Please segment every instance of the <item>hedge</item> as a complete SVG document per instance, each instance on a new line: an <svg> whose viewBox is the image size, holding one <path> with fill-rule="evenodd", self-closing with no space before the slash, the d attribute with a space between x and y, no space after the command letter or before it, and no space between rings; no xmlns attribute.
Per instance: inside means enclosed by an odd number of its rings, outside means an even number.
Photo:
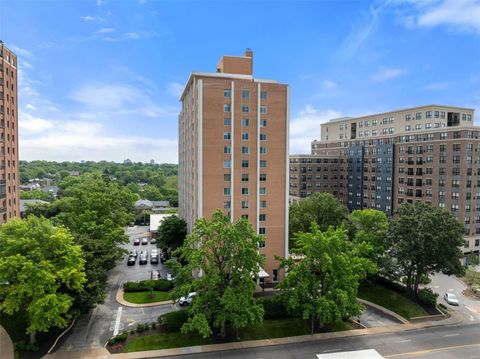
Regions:
<svg viewBox="0 0 480 359"><path fill-rule="evenodd" d="M172 281L169 281L165 279L161 279L157 280L145 280L137 282L128 282L124 283L123 287L125 292L143 292L152 290L159 291L168 291L172 289L173 285Z"/></svg>
<svg viewBox="0 0 480 359"><path fill-rule="evenodd" d="M125 341L127 339L128 333L126 332L123 333L118 335L111 338L108 342L109 346L110 345L116 344L116 343Z"/></svg>
<svg viewBox="0 0 480 359"><path fill-rule="evenodd" d="M166 332L179 332L184 323L186 323L189 315L188 310L177 310L179 311L170 312L162 315L158 317L158 322L165 327Z"/></svg>
<svg viewBox="0 0 480 359"><path fill-rule="evenodd" d="M418 298L421 303L429 306L434 307L436 306L438 294L434 293L430 288L423 288L425 289L420 289L418 292Z"/></svg>

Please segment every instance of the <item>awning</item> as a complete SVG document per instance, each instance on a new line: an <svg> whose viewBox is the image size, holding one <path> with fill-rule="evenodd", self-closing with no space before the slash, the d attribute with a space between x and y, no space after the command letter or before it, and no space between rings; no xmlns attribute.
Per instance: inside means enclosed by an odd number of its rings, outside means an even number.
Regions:
<svg viewBox="0 0 480 359"><path fill-rule="evenodd" d="M260 269L258 273L258 277L260 278L264 278L269 277L269 275L264 269L260 267Z"/></svg>

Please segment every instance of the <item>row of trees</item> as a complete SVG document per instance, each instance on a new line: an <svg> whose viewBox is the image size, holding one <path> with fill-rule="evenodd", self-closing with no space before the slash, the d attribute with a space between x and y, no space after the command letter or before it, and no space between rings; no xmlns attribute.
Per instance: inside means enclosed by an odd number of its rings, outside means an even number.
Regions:
<svg viewBox="0 0 480 359"><path fill-rule="evenodd" d="M114 267L117 261L123 257L125 251L118 245L128 240L123 228L132 220L133 203L136 196L116 182L106 181L103 176L87 174L79 177L67 176L59 185L62 189L60 197L51 203L37 204L29 207L27 220L12 220L0 227L0 283L4 283L0 288L0 310L9 314L20 313L27 313L30 333L47 330L53 327L64 327L71 318L87 312L97 304L103 302L107 283L107 271Z"/></svg>
<svg viewBox="0 0 480 359"><path fill-rule="evenodd" d="M460 275L464 272L460 261L462 254L459 248L462 243L463 227L449 212L421 203L401 205L392 221L382 212L370 209L352 212L347 217L343 206L330 194L317 194L291 207L291 242L290 257L277 259L288 274L279 285L280 293L279 298L290 315L310 320L312 333L316 327L334 323L360 314L363 308L356 300L359 284L369 276L381 275L391 279L405 276L408 290L412 296L417 295L421 277L436 271ZM199 332L204 338L216 333L225 337L227 327L237 330L244 327L261 323L264 316L264 307L254 297L259 268L263 265L264 259L258 252L257 247L266 238L256 235L250 223L243 219L231 224L229 216L219 211L214 213L211 220L199 219L183 245L174 252L177 258L169 262L177 276L173 297L178 298L192 291L198 292L190 308L188 320L182 327L182 332Z"/></svg>

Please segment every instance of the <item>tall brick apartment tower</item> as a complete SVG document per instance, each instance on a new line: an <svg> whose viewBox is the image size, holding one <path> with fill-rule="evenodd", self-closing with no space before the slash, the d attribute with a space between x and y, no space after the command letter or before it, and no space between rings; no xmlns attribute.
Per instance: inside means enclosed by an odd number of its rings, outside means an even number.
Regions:
<svg viewBox="0 0 480 359"><path fill-rule="evenodd" d="M215 210L220 209L230 213L233 222L242 217L248 219L258 233L265 236L265 245L258 249L265 257L265 270L269 275L264 281L276 282L281 277L275 255L286 256L288 252L288 138L289 112L289 87L272 80L257 79L253 78L253 52L247 49L244 56L223 56L218 64L216 73L192 72L181 97L182 109L179 118L179 214L187 223L189 233L196 219L202 217L209 218Z"/></svg>
<svg viewBox="0 0 480 359"><path fill-rule="evenodd" d="M18 166L18 107L17 84L17 56L5 46L0 39L0 146L0 223L4 223L8 220L19 216L19 198L18 183L19 179Z"/></svg>

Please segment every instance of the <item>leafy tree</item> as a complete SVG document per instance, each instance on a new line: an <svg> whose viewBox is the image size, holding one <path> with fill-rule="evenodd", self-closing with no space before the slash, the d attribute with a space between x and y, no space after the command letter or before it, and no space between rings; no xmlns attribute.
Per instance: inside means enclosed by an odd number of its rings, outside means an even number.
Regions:
<svg viewBox="0 0 480 359"><path fill-rule="evenodd" d="M215 211L209 221L204 218L197 220L192 233L188 235L183 246L177 249L174 253L180 260L186 262L185 267L174 261L169 262L174 268L176 285L173 296L175 299L193 290L197 293L191 305L189 319L182 327L183 333L196 331L204 337L210 337L214 331L218 331L221 336L225 336L227 325L237 330L246 326L261 323L263 319L264 311L263 306L253 298L256 285L257 274L264 259L258 252L258 245L262 240L261 236L256 235L250 223L244 219L232 224L228 215L224 215L221 211ZM192 272L198 275L196 279L192 279Z"/></svg>
<svg viewBox="0 0 480 359"><path fill-rule="evenodd" d="M66 226L74 235L76 243L81 245L86 259L86 273L88 281L82 294L76 297L75 306L83 312L89 311L95 304L103 302L107 278L106 272L114 267L117 261L122 258L125 252L119 245L125 243L128 239L124 232L124 227L132 221L133 202L136 196L113 182L106 183L101 175L83 175L78 177L68 176L61 185L65 187L63 197L55 202L59 212L53 219L55 223Z"/></svg>
<svg viewBox="0 0 480 359"><path fill-rule="evenodd" d="M474 252L468 252L470 253L466 254L466 265L469 266L475 266L479 265L480 261L479 254L478 254Z"/></svg>
<svg viewBox="0 0 480 359"><path fill-rule="evenodd" d="M143 189L142 197L149 200L154 201L163 200L163 196L160 190L160 189L155 186L151 185L145 185Z"/></svg>
<svg viewBox="0 0 480 359"><path fill-rule="evenodd" d="M291 253L296 255L287 259L281 259L281 265L288 270L288 274L279 285L281 292L281 297L291 314L300 316L311 321L311 331L313 335L316 322L321 326L331 324L361 313L362 307L356 300L360 280L364 279L368 273L374 273L377 269L373 262L362 255L362 244L355 245L349 240L346 230L341 227L337 228L329 227L326 231L322 232L317 224L313 222L310 233L296 233L294 240L295 247L291 249Z"/></svg>
<svg viewBox="0 0 480 359"><path fill-rule="evenodd" d="M85 281L84 264L80 246L74 244L73 237L67 229L54 227L48 219L31 216L26 220L12 220L0 227L0 282L9 284L0 285L0 310L10 315L17 313L28 317L28 324L27 333L31 333L31 341L35 343L35 333L48 331L52 327L65 327L74 314L71 310L74 295L82 292Z"/></svg>
<svg viewBox="0 0 480 359"><path fill-rule="evenodd" d="M366 244L362 246L366 251L363 255L375 262L380 269L388 266L386 262L390 262L390 256L385 254L386 250L390 247L390 242L388 237L389 221L385 213L384 212L372 209L367 209L363 210L354 210L348 217L347 226L349 227L352 239L355 244Z"/></svg>
<svg viewBox="0 0 480 359"><path fill-rule="evenodd" d="M31 191L20 191L20 198L23 199L36 199L45 201L49 202L53 202L54 201L54 197L52 193L43 191L41 190L33 190Z"/></svg>
<svg viewBox="0 0 480 359"><path fill-rule="evenodd" d="M290 207L289 218L290 229L289 227L290 236L297 232L307 232L310 228L311 222L313 221L318 224L318 225L321 230L325 230L330 226L338 226L343 223L345 216L345 208L332 194L323 192L324 193L317 193L298 202L293 204Z"/></svg>
<svg viewBox="0 0 480 359"><path fill-rule="evenodd" d="M158 229L158 246L163 247L165 246L170 248L175 249L183 245L183 243L187 234L187 226L185 221L176 215L172 215L163 219Z"/></svg>
<svg viewBox="0 0 480 359"><path fill-rule="evenodd" d="M439 271L460 276L464 275L464 269L461 263L463 255L459 247L463 245L464 228L452 214L445 209L433 207L425 203L417 202L414 204L404 203L396 210L396 214L391 226L391 234L393 242L392 254L396 260L399 269L406 278L407 291L411 294L418 296L418 287L423 276Z"/></svg>

